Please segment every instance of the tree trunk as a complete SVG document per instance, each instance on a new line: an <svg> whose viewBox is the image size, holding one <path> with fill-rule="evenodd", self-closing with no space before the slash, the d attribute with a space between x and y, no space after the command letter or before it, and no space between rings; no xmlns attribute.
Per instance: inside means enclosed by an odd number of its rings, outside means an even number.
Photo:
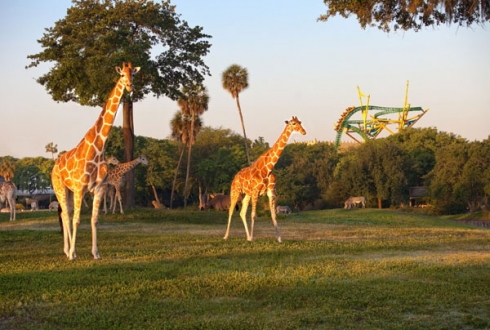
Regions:
<svg viewBox="0 0 490 330"><path fill-rule="evenodd" d="M184 194L184 209L186 209L188 196L190 195L188 191L188 183L190 174L191 156L192 145L194 142L194 124L195 116L194 112L192 112L191 123L191 129L190 133L191 135L190 142L188 148L188 152L187 167L185 183Z"/></svg>
<svg viewBox="0 0 490 330"><path fill-rule="evenodd" d="M153 191L156 204L157 208L161 209L161 204L159 199L158 196L155 186L152 183L151 186Z"/></svg>
<svg viewBox="0 0 490 330"><path fill-rule="evenodd" d="M382 209L382 199L380 198L378 198L378 208L381 209Z"/></svg>
<svg viewBox="0 0 490 330"><path fill-rule="evenodd" d="M133 161L134 157L134 134L133 111L133 102L129 100L125 100L123 104L123 133L125 149L124 156L125 162ZM125 174L125 178L126 186L125 184L124 203L126 208L134 208L134 168Z"/></svg>
<svg viewBox="0 0 490 330"><path fill-rule="evenodd" d="M178 175L178 171L180 167L184 152L185 152L185 145L183 145L182 149L177 166L174 177L172 188L170 200L170 207L168 208L172 209L172 205L174 197L174 193L176 184L177 177Z"/></svg>
<svg viewBox="0 0 490 330"><path fill-rule="evenodd" d="M251 164L250 159L248 147L247 139L244 122L240 105L239 101L239 97L237 94L236 99L236 101L240 118L243 132L244 138L245 147L246 151L247 159L249 165Z"/></svg>

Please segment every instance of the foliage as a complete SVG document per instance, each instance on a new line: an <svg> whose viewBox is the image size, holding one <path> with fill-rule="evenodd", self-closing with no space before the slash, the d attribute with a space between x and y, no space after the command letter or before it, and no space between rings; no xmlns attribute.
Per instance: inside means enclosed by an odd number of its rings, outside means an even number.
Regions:
<svg viewBox="0 0 490 330"><path fill-rule="evenodd" d="M312 145L308 145L301 143L293 143L286 146L282 155L275 167L274 171L277 181L276 186L276 190L278 197L278 204L283 205L288 205L297 210L324 208L329 203L323 195L332 180L333 170L337 161L337 154L332 144L328 143L319 143Z"/></svg>
<svg viewBox="0 0 490 330"><path fill-rule="evenodd" d="M237 215L232 227L234 237L224 242L221 235L226 227L226 214L214 212L128 210L124 215L101 215L99 237L102 259L94 261L90 253L90 213L83 214L78 236L77 260L69 263L62 252L62 242L56 212L22 212L15 222L8 221L8 214L0 214L0 322L2 329L90 329L95 326L105 329L434 329L488 329L490 325L490 288L488 284L490 231L441 218L407 214L385 210L333 210L296 213L278 220L285 243L277 244L270 221L256 221L255 242L247 242L243 236L243 226Z"/></svg>
<svg viewBox="0 0 490 330"><path fill-rule="evenodd" d="M346 18L352 14L356 15L359 23L364 30L367 26L379 27L377 28L388 33L392 28L395 32L400 29L405 31L410 30L418 31L424 26L431 26L452 23L468 27L474 24L482 25L486 22L490 20L490 3L486 0L462 0L448 1L430 0L426 1L412 0L377 0L373 1L345 0L322 0L328 8L326 14L320 15L318 21L326 21L330 18L339 15Z"/></svg>
<svg viewBox="0 0 490 330"><path fill-rule="evenodd" d="M137 200L136 205L151 205L151 196L149 193L149 187L154 186L160 194L159 199L164 201L168 205L170 198L170 190L172 183L176 161L177 148L176 144L168 140L159 140L151 138L147 138L147 142L144 148L141 149L141 153L147 156L149 163L146 168L142 167L136 168L136 180L137 184L135 184Z"/></svg>
<svg viewBox="0 0 490 330"><path fill-rule="evenodd" d="M485 190L488 190L488 175L490 167L490 143L488 139L482 142L475 141L467 143L452 144L440 149L436 153L436 164L433 170L428 175L431 181L430 188L435 198L441 203L446 203L465 204L468 209L473 212L480 208L486 195ZM453 212L460 213L462 207L453 210Z"/></svg>
<svg viewBox="0 0 490 330"><path fill-rule="evenodd" d="M51 171L54 165L54 160L42 157L27 157L20 159L16 162L17 174L15 180L13 180L19 190L25 190L30 192L47 190L47 189L51 188Z"/></svg>
<svg viewBox="0 0 490 330"><path fill-rule="evenodd" d="M423 185L429 187L429 195L424 198L433 206L422 211L433 214L452 214L489 208L490 182L490 139L472 142L450 133L439 132L434 128L410 128L387 138L372 140L338 153L330 143L320 143L309 145L302 143L291 143L287 145L274 170L277 180L276 189L279 205L287 205L296 210L304 210L342 207L345 200L350 196L366 196L369 207L390 207L399 207L407 204L410 187ZM198 117L196 123L201 129L196 134L189 174L189 204L197 204L201 187L201 193L229 193L230 184L235 174L242 168L247 166L247 158L242 143L244 138L228 129L203 126ZM135 203L140 206L151 206L151 201L157 197L166 205L170 205L173 191L178 197L173 199L178 207L184 205L185 174L175 170L185 150L180 140L159 140L137 135L135 142L137 156L144 154L149 158L149 166L138 166L135 170ZM53 160L40 157L17 160L7 156L3 160L8 159L17 170L14 182L22 189L49 188ZM122 127L114 127L107 142L106 156L113 155L122 160L124 152ZM190 120L178 111L178 124L173 131L177 138L190 139ZM260 137L252 143L251 154L256 158L271 147ZM156 197L152 188L156 189Z"/></svg>
<svg viewBox="0 0 490 330"><path fill-rule="evenodd" d="M164 95L176 100L181 86L191 83L202 82L209 71L202 58L208 53L210 45L207 40L210 36L202 33L202 28L198 26L191 28L175 11L169 2L155 3L151 1L91 0L74 0L72 7L68 9L66 17L56 22L54 27L47 28L42 38L37 41L44 49L39 53L27 56L32 61L28 68L37 66L42 62L52 62L56 63L50 71L36 80L45 87L55 100L64 102L73 101L83 105L102 106L114 84L114 66L119 65L125 60L143 68L133 83L135 87L131 97L133 101L140 100L150 92L158 96ZM155 48L162 52L154 53Z"/></svg>
<svg viewBox="0 0 490 330"><path fill-rule="evenodd" d="M240 146L243 140L240 136L228 129L219 128L203 127L199 134L194 148L195 156L192 167L195 168L195 174L197 177L197 181L201 183L203 190L212 193L229 193L230 185L233 178L236 173L247 164L246 156Z"/></svg>
<svg viewBox="0 0 490 330"><path fill-rule="evenodd" d="M5 180L6 181L10 181L15 177L16 167L16 161L13 157L9 156L5 156L0 158L0 174Z"/></svg>

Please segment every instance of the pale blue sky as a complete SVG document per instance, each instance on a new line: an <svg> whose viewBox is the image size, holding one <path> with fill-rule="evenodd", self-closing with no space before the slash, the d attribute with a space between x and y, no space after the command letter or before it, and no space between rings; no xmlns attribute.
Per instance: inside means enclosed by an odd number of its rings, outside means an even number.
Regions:
<svg viewBox="0 0 490 330"><path fill-rule="evenodd" d="M354 16L348 19L336 18L324 23L315 21L327 9L321 0L295 1L277 1L173 0L178 12L191 26L200 25L211 37L212 48L205 60L213 75L205 81L210 97L209 109L203 116L204 125L229 128L242 135L235 101L221 88L221 73L233 62L247 68L249 73L249 88L240 95L241 103L248 137L253 140L261 136L270 144L274 143L284 127L284 121L296 115L303 123L308 135L293 135L291 140L304 141L312 140L333 141L336 135L333 126L347 106L359 106L356 85L371 96L371 105L402 107L406 81L410 81L409 104L431 109L415 127L436 127L441 131L456 133L471 141L486 139L490 133L490 33L487 27L474 26L470 29L444 26L427 28L419 32L401 32L386 34L374 28L362 30ZM54 141L60 151L73 148L95 121L101 109L84 107L71 103L55 103L35 79L48 70L46 65L33 69L23 69L29 62L26 56L42 50L37 42L46 28L54 26L55 21L64 17L71 0L48 1L19 0L2 3L0 12L2 77L0 84L1 109L0 156L29 157L39 156L50 157L45 151L45 144ZM178 107L174 101L149 97L134 107L135 134L162 139L168 137L170 120ZM122 125L121 110L114 124Z"/></svg>

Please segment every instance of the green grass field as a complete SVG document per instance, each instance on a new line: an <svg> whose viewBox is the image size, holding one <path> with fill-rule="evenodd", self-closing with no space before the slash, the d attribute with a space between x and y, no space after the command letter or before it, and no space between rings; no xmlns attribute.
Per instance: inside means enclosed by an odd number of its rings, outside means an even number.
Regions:
<svg viewBox="0 0 490 330"><path fill-rule="evenodd" d="M77 260L69 261L63 253L62 239L55 212L19 212L15 222L8 221L8 214L0 213L0 329L357 329L490 329L490 230L442 218L375 209L313 211L281 216L278 221L284 243L278 244L270 218L263 216L256 221L255 242L246 242L243 226L237 214L234 218L229 241L223 241L227 218L225 212L161 211L140 208L123 215L101 215L98 234L100 260L92 259L89 215L84 213L77 240Z"/></svg>

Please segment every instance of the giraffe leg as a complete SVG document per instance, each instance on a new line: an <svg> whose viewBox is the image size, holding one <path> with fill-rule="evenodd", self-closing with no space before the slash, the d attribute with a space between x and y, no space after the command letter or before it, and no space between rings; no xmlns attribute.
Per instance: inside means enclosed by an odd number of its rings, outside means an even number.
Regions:
<svg viewBox="0 0 490 330"><path fill-rule="evenodd" d="M267 190L267 195L269 200L269 204L271 215L272 221L276 232L277 238L279 243L283 242L282 241L277 222L276 215L276 202L275 181L276 183L275 177L272 173L269 178L269 182Z"/></svg>
<svg viewBox="0 0 490 330"><path fill-rule="evenodd" d="M240 211L240 216L244 225L247 239L248 241L252 241L253 239L251 235L249 234L247 222L246 218L248 207L250 200L251 197L249 195L245 195L245 196L242 201L242 207ZM252 227L253 228L253 224ZM252 230L253 233L253 229Z"/></svg>
<svg viewBox="0 0 490 330"><path fill-rule="evenodd" d="M62 226L63 230L64 248L64 252L65 254L69 259L70 255L70 242L72 241L71 234L71 228L69 214L68 207L66 203L66 200L63 202L59 200L61 207L61 216L63 224Z"/></svg>
<svg viewBox="0 0 490 330"><path fill-rule="evenodd" d="M252 202L251 221L251 233L249 241L252 241L253 239L254 228L254 224L256 216L256 209L258 198L258 194L254 194L251 198L252 198Z"/></svg>
<svg viewBox="0 0 490 330"><path fill-rule="evenodd" d="M104 214L107 214L107 199L109 192L110 188L111 188L109 184L107 184L105 188L103 196L104 204Z"/></svg>
<svg viewBox="0 0 490 330"><path fill-rule="evenodd" d="M112 210L114 205L115 199L115 187L111 185L109 186L108 187L108 193L110 202L109 205L109 210Z"/></svg>
<svg viewBox="0 0 490 330"><path fill-rule="evenodd" d="M115 187L114 194L112 199L111 204L112 213L115 214L115 210L117 205L118 199L118 189L119 188Z"/></svg>
<svg viewBox="0 0 490 330"><path fill-rule="evenodd" d="M103 196L107 187L106 185L102 185L104 186L97 187L94 192L94 198L93 202L91 222L92 236L92 254L95 260L101 259L98 252L97 241L97 234L98 216L100 204Z"/></svg>
<svg viewBox="0 0 490 330"><path fill-rule="evenodd" d="M225 240L228 239L231 222L232 216L234 212L239 196L239 194L235 193L232 192L230 198L231 199L230 206L228 210L229 214L227 229L224 238ZM249 196L245 196L243 200L242 201L242 210L245 210L245 214L246 214L246 210L248 206ZM246 221L246 217L244 221L242 216L242 220L244 224L247 240L250 240L250 236L248 231L248 227ZM240 211L240 215L241 217L241 213Z"/></svg>
<svg viewBox="0 0 490 330"><path fill-rule="evenodd" d="M234 208L236 204L238 199L237 194L236 194L232 192L230 196L230 207L228 211L229 215L227 227L226 232L224 238L226 240L228 239L231 222L232 216L234 212Z"/></svg>
<svg viewBox="0 0 490 330"><path fill-rule="evenodd" d="M70 247L68 257L70 261L76 259L76 250L75 252L76 240L77 230L80 223L81 206L84 196L84 192L76 191L78 192L74 193L73 203L72 234L70 238Z"/></svg>
<svg viewBox="0 0 490 330"><path fill-rule="evenodd" d="M69 259L70 256L70 244L72 240L71 236L70 215L70 207L68 201L68 199L72 197L69 190L62 184L58 174L53 172L52 177L52 181L53 189L57 198L59 205L61 209L61 213L63 236L63 250L65 254Z"/></svg>
<svg viewBox="0 0 490 330"><path fill-rule="evenodd" d="M120 213L123 214L124 214L123 208L121 199L122 200L119 188L116 188L116 197L115 197L113 213L115 213L114 212L116 205L117 200L119 203L120 209Z"/></svg>
<svg viewBox="0 0 490 330"><path fill-rule="evenodd" d="M10 213L10 221L12 221L16 220L16 209L15 198L13 196L9 196L8 203L9 203Z"/></svg>

